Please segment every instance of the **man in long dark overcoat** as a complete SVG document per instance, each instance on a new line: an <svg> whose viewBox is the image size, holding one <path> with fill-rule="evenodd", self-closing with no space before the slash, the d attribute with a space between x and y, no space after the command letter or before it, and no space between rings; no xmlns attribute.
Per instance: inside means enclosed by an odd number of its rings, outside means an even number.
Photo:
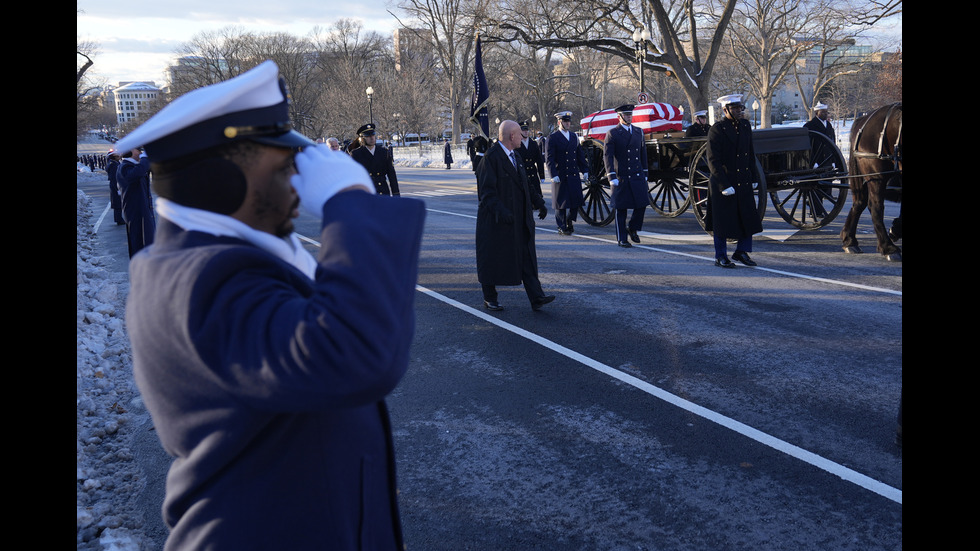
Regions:
<svg viewBox="0 0 980 551"><path fill-rule="evenodd" d="M707 160L710 171L705 230L713 232L716 260L715 265L726 268L734 268L735 264L727 256L727 239L737 239L736 251L731 258L749 266L757 265L747 254L752 251L752 235L763 231L753 191L758 186L759 178L753 144L751 124L741 116L744 110L741 94L730 94L719 99L725 115L723 119L715 123L709 130L707 144Z"/></svg>
<svg viewBox="0 0 980 551"><path fill-rule="evenodd" d="M525 171L532 193L536 193L543 196L541 185L541 180L545 177L544 164L544 157L536 142L529 137L529 121L520 122L521 136L521 141L516 151L523 160L523 164Z"/></svg>
<svg viewBox="0 0 980 551"><path fill-rule="evenodd" d="M627 248L632 246L627 239L640 243L638 233L642 228L645 210L649 203L647 176L648 170L648 161L642 128L631 125L633 105L628 104L616 107L619 123L607 133L604 142L604 160L606 173L612 188L610 202L610 206L614 210L618 245ZM633 209L632 214L627 222L626 213L627 209Z"/></svg>
<svg viewBox="0 0 980 551"><path fill-rule="evenodd" d="M369 173L379 195L400 196L397 176L393 164L393 158L391 150L377 143L376 127L372 122L360 127L357 132L362 146L350 152L352 158L359 162Z"/></svg>
<svg viewBox="0 0 980 551"><path fill-rule="evenodd" d="M515 151L521 140L520 126L514 121L502 121L498 131L498 141L491 146L476 170L479 201L476 228L476 249L478 280L481 284L486 308L495 311L503 309L497 299L496 285L523 285L534 311L554 300L555 296L545 295L539 280L535 246L535 224L531 212L536 209L541 220L548 214L541 193L534 193L528 183L523 161Z"/></svg>
<svg viewBox="0 0 980 551"><path fill-rule="evenodd" d="M588 173L589 165L575 133L571 131L571 111L563 111L555 114L558 127L548 138L546 160L552 180L552 202L559 234L570 235L574 230L573 223L577 218L577 213L584 201L580 173Z"/></svg>

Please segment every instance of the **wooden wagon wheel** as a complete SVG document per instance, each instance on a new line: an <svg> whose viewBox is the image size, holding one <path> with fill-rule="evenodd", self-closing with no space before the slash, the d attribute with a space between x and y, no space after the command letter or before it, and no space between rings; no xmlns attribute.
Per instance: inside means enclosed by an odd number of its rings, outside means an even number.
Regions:
<svg viewBox="0 0 980 551"><path fill-rule="evenodd" d="M831 222L841 211L847 198L848 186L846 180L846 163L842 154L830 138L819 132L811 130L809 134L811 146L811 154L808 168L812 167L815 173L811 176L804 176L802 180L785 185L774 183L770 186L769 191L773 206L783 219L792 225L805 230L812 230L820 228Z"/></svg>
<svg viewBox="0 0 980 551"><path fill-rule="evenodd" d="M690 204L687 168L690 148L698 146L700 142L673 143L667 140L663 142L651 141L646 142L648 160L652 166L649 167L649 176L648 197L650 206L661 215L670 218L676 217L685 212Z"/></svg>
<svg viewBox="0 0 980 551"><path fill-rule="evenodd" d="M591 226L605 226L613 221L615 214L610 206L611 197L609 184L604 165L604 145L599 141L592 139L584 139L581 144L589 166L588 181L582 181L584 202L578 211L582 218Z"/></svg>
<svg viewBox="0 0 980 551"><path fill-rule="evenodd" d="M672 218L678 216L687 210L690 204L688 181L680 178L680 174L664 170L654 181L650 182L648 191L649 203L654 210L663 216Z"/></svg>
<svg viewBox="0 0 980 551"><path fill-rule="evenodd" d="M707 161L707 143L704 143L692 158L689 168L690 180L689 188L690 204L700 225L704 230L708 196L708 183L710 172ZM756 158L756 167L760 177L759 186L753 192L757 202L760 221L764 218L766 207L766 177L760 162Z"/></svg>

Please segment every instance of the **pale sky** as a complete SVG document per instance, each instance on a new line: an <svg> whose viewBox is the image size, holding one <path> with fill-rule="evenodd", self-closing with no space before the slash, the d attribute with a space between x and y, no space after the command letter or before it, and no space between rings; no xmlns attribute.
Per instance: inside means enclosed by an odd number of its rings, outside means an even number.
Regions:
<svg viewBox="0 0 980 551"><path fill-rule="evenodd" d="M175 48L203 31L217 31L229 26L240 26L247 31L264 32L286 32L301 37L308 35L316 26L326 29L340 18L360 19L364 30L389 35L400 24L388 10L404 18L404 14L396 6L398 0L163 0L144 3L122 3L117 0L77 0L77 38L98 43L99 50L88 73L93 79L104 78L106 83L116 85L120 81L153 81L159 86L166 82L165 69L173 61ZM902 22L899 15L876 25L875 32L901 40Z"/></svg>
<svg viewBox="0 0 980 551"><path fill-rule="evenodd" d="M115 85L120 81L154 81L158 86L166 82L164 71L174 57L173 52L179 44L186 42L202 31L217 31L229 26L238 26L253 32L286 32L302 38L317 26L327 29L340 18L358 19L362 22L364 31L373 31L389 36L399 23L388 11L404 16L395 6L395 0L361 0L350 2L339 0L166 0L142 3L121 3L116 0L77 0L77 38L98 43L98 52L94 58L95 63L89 70L89 75Z"/></svg>

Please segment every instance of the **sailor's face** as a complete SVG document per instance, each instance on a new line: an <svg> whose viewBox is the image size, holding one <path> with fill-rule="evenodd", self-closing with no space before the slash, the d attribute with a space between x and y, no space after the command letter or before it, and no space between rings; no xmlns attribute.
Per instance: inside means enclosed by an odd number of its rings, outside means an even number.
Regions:
<svg viewBox="0 0 980 551"><path fill-rule="evenodd" d="M280 237L285 237L294 231L293 219L299 216L299 197L291 183L291 176L296 173L294 162L295 151L289 148L271 147L259 147L257 159L245 170L248 183L248 192L244 208L248 210L243 214L249 217L247 223L255 228Z"/></svg>

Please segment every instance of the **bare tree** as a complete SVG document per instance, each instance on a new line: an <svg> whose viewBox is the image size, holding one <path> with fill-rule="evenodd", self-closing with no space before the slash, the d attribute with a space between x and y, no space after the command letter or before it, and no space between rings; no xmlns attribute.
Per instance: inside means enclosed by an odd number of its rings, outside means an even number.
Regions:
<svg viewBox="0 0 980 551"><path fill-rule="evenodd" d="M795 70L801 55L813 47L811 39L805 35L811 32L811 27L822 27L826 8L822 0L811 1L789 0L746 0L735 9L728 35L731 60L745 76L748 89L731 91L748 91L761 101L760 116L763 128L768 127L772 97L790 73Z"/></svg>
<svg viewBox="0 0 980 551"><path fill-rule="evenodd" d="M636 59L636 46L631 36L636 29L647 29L651 36L642 43L640 58L646 71L669 73L676 79L693 109L705 109L710 101L710 84L715 62L737 1L724 0L716 18L706 18L703 4L695 0L665 3L661 0L640 0L637 5L624 0L585 0L580 3L557 4L544 0L530 0L514 9L499 10L500 19L487 22L487 40L509 41L518 40L537 47L574 48L587 48L629 61ZM698 29L702 25L713 29L703 34Z"/></svg>
<svg viewBox="0 0 980 551"><path fill-rule="evenodd" d="M197 34L189 41L180 45L175 51L177 58L177 65L170 71L170 84L172 97L178 97L194 89L218 83L243 73L254 65L244 65L244 49L251 39L251 34L245 31L243 27L229 26L216 31L204 31Z"/></svg>
<svg viewBox="0 0 980 551"><path fill-rule="evenodd" d="M870 26L882 20L902 13L902 0L865 0L866 10L854 14L853 23L866 25Z"/></svg>
<svg viewBox="0 0 980 551"><path fill-rule="evenodd" d="M342 139L353 139L358 128L367 122L373 106L379 114L387 111L385 104L390 78L390 40L374 32L365 33L359 20L341 19L328 29L316 28L311 34L311 57L317 72L316 81L321 87L316 107L318 127L323 129L318 135L325 137L334 136ZM370 102L367 98L366 90L369 86L378 89Z"/></svg>
<svg viewBox="0 0 980 551"><path fill-rule="evenodd" d="M94 58L98 52L98 45L94 42L77 39L76 56L77 60L76 73L76 134L79 138L89 129L100 125L97 120L102 110L101 93L105 85L103 81L96 82L89 76L88 72L95 64Z"/></svg>
<svg viewBox="0 0 980 551"><path fill-rule="evenodd" d="M429 36L419 36L419 38L432 45L445 87L446 103L450 113L450 123L455 139L459 137L469 117L470 98L472 93L472 73L474 65L476 28L479 22L487 18L490 0L401 0L397 6L416 22L406 23L392 13L403 27L399 32L414 32L420 28Z"/></svg>
<svg viewBox="0 0 980 551"><path fill-rule="evenodd" d="M856 74L871 62L871 58L853 50L858 40L867 29L853 27L851 21L860 14L847 2L832 0L822 7L822 17L807 27L805 63L794 64L792 74L807 112L812 116L812 106L819 102L823 93L838 80Z"/></svg>

